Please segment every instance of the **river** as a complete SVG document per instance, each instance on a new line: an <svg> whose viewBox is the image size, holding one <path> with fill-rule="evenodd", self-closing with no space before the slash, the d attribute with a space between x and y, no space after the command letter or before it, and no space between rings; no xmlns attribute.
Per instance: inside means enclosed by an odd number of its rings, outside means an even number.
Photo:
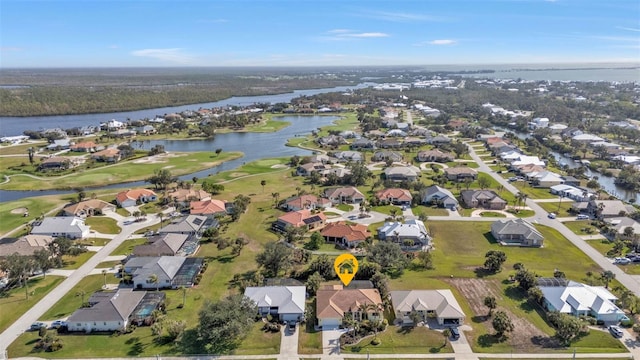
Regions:
<svg viewBox="0 0 640 360"><path fill-rule="evenodd" d="M585 175L591 178L596 177L602 189L611 195L622 200L627 201L631 199L635 199L635 203L640 203L640 193L626 189L615 184L615 177L611 176L607 176L595 171L593 171L587 167L585 167ZM554 157L558 163L558 164L565 165L569 168L575 168L583 166L582 164L558 152L550 150L550 152ZM493 128L499 131L505 131L513 133L520 139L526 139L532 136L531 134L518 132L508 129L497 127Z"/></svg>

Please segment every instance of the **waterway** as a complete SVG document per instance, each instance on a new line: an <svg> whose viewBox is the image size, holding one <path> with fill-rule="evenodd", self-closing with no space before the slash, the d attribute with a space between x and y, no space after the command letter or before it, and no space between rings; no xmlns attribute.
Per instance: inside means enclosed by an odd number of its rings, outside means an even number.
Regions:
<svg viewBox="0 0 640 360"><path fill-rule="evenodd" d="M585 175L591 178L596 178L602 189L611 195L622 200L628 201L631 199L635 199L635 203L640 203L640 193L626 189L615 184L615 177L611 176L607 176L592 170L585 166ZM550 151L558 163L558 164L566 166L571 169L583 166L580 162L576 161L565 155L555 151ZM515 134L519 139L526 139L532 136L531 134L518 132L508 129L495 127L496 130L501 131L507 131Z"/></svg>

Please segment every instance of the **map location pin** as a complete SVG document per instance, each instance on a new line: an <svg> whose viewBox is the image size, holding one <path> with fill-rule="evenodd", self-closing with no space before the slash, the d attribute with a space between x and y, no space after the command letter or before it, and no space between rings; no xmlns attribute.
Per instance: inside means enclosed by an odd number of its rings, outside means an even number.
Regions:
<svg viewBox="0 0 640 360"><path fill-rule="evenodd" d="M339 255L334 262L334 269L336 273L344 285L347 286L351 282L355 275L358 269L358 262L356 258L349 253Z"/></svg>

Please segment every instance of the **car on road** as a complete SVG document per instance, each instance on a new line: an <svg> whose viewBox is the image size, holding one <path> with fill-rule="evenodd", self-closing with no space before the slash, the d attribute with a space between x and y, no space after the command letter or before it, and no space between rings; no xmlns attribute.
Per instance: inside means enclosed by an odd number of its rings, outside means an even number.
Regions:
<svg viewBox="0 0 640 360"><path fill-rule="evenodd" d="M548 216L548 218L553 219L554 219L558 216L554 213L549 213Z"/></svg>
<svg viewBox="0 0 640 360"><path fill-rule="evenodd" d="M46 328L47 327L45 323L41 322L34 322L36 323L32 323L30 327L30 330L34 331L38 331L42 328Z"/></svg>
<svg viewBox="0 0 640 360"><path fill-rule="evenodd" d="M622 330L617 326L612 325L608 327L609 332L615 337L617 338L621 338L623 335L623 334Z"/></svg>
<svg viewBox="0 0 640 360"><path fill-rule="evenodd" d="M578 215L576 219L579 220L585 220L589 219L589 216L585 214L582 214Z"/></svg>
<svg viewBox="0 0 640 360"><path fill-rule="evenodd" d="M632 261L632 260L628 258L616 257L614 260L614 264L626 265L631 263Z"/></svg>
<svg viewBox="0 0 640 360"><path fill-rule="evenodd" d="M51 328L56 329L61 327L65 327L67 326L67 322L62 320L56 320L51 323Z"/></svg>

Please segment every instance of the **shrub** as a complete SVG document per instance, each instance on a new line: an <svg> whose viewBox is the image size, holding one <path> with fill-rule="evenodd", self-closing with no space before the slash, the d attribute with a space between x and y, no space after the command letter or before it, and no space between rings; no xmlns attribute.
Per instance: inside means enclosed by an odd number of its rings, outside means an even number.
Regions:
<svg viewBox="0 0 640 360"><path fill-rule="evenodd" d="M624 320L620 322L620 326L626 328L631 328L634 324L632 320Z"/></svg>
<svg viewBox="0 0 640 360"><path fill-rule="evenodd" d="M374 338L370 343L375 346L379 345L381 342L378 338Z"/></svg>

